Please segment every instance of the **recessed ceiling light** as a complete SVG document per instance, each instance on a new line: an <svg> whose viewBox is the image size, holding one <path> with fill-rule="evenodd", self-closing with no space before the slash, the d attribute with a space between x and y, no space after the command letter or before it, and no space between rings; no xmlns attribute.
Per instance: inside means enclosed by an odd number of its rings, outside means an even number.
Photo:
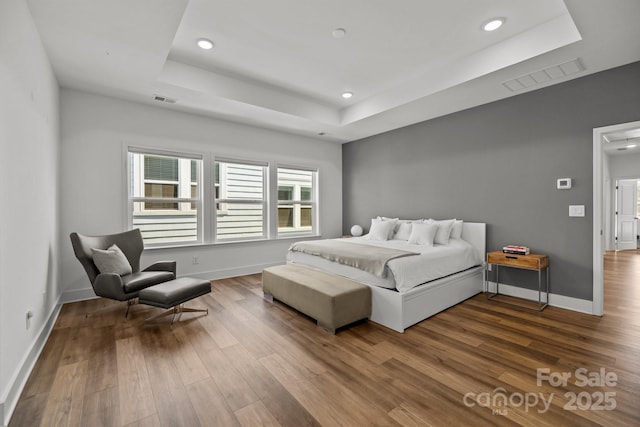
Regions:
<svg viewBox="0 0 640 427"><path fill-rule="evenodd" d="M211 41L207 39L201 38L202 39L198 39L197 44L201 49L208 50L212 49L214 45Z"/></svg>
<svg viewBox="0 0 640 427"><path fill-rule="evenodd" d="M351 98L353 95L353 93L348 91L346 92L344 92L341 94L342 98L347 99Z"/></svg>
<svg viewBox="0 0 640 427"><path fill-rule="evenodd" d="M502 26L505 21L505 18L494 18L483 24L482 29L483 27L483 30L488 32L496 30Z"/></svg>
<svg viewBox="0 0 640 427"><path fill-rule="evenodd" d="M346 30L343 28L338 28L334 30L333 29L332 36L337 39L345 37L346 33Z"/></svg>
<svg viewBox="0 0 640 427"><path fill-rule="evenodd" d="M625 146L627 147L625 148L633 148L637 147L637 144L630 144Z"/></svg>

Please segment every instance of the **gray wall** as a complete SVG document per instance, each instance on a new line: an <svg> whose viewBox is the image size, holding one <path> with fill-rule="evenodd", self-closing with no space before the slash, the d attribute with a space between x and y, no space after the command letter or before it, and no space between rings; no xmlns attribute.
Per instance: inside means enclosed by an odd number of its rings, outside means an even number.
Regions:
<svg viewBox="0 0 640 427"><path fill-rule="evenodd" d="M381 215L408 218L455 218L487 223L487 250L496 250L507 244L525 244L535 252L550 255L552 293L592 301L592 128L640 120L640 62L588 76L343 145L343 227L345 232L354 224L362 224L367 230L372 216ZM537 288L537 275L510 269L503 282L530 288ZM585 205L585 218L568 218L568 207L571 203ZM573 177L573 189L556 190L556 179Z"/></svg>

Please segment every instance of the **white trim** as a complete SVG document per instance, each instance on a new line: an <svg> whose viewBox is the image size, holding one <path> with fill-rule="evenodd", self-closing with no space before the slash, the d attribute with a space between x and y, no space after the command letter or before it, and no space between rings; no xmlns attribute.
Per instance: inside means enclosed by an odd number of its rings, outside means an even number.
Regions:
<svg viewBox="0 0 640 427"><path fill-rule="evenodd" d="M549 306L561 308L588 314L593 314L593 303L592 301L550 293L549 296ZM500 283L500 294L538 302L538 291ZM495 293L496 283L491 281L487 282L487 292ZM541 296L541 302L547 302L547 298L545 292Z"/></svg>
<svg viewBox="0 0 640 427"><path fill-rule="evenodd" d="M229 164L240 165L258 166L261 167L268 168L270 162L266 161L262 161L250 159L245 159L241 157L229 157L217 155L214 154L214 163L217 162Z"/></svg>
<svg viewBox="0 0 640 427"><path fill-rule="evenodd" d="M253 199L229 198L227 194L220 194L219 198L215 198L215 178L214 180L213 201L211 205L213 208L214 233L210 238L214 244L251 240L271 240L270 231L270 213L271 205L269 181L272 173L269 162L260 162L248 160L235 160L214 155L212 167L215 175L215 168L216 164L220 164L220 177L221 193L228 187L226 182L222 186L222 181L227 179L227 172L222 170L223 166L230 165L260 167L262 170L262 195L261 199ZM262 235L258 236L231 238L227 239L218 237L217 233L218 229L218 221L219 217L215 207L218 203L232 205L238 204L255 205L260 205L262 208Z"/></svg>
<svg viewBox="0 0 640 427"><path fill-rule="evenodd" d="M283 264L280 262L274 262L272 263L265 263L239 267L233 268L189 273L181 277L190 277L208 280L215 280L259 273L265 268ZM59 304L62 304L93 299L97 298L92 287L87 287L87 288L72 290L64 292L60 298Z"/></svg>
<svg viewBox="0 0 640 427"><path fill-rule="evenodd" d="M282 265L282 262L275 262L271 263L265 263L252 265L233 268L192 273L188 273L189 278L190 277L198 278L206 280L215 280L259 273L265 268L266 268L278 265Z"/></svg>
<svg viewBox="0 0 640 427"><path fill-rule="evenodd" d="M604 157L602 144L607 133L623 131L640 127L640 121L621 124L597 128L593 128L593 243L593 298L591 314L602 316L604 303L604 234L604 217L603 189L604 185L603 168Z"/></svg>
<svg viewBox="0 0 640 427"><path fill-rule="evenodd" d="M593 291L592 297L593 303L592 310L594 315L603 315L603 289L604 285L603 278L603 255L602 244L604 237L603 211L604 207L603 202L603 170L602 131L594 128L593 133L593 231Z"/></svg>
<svg viewBox="0 0 640 427"><path fill-rule="evenodd" d="M3 426L8 425L22 392L31 373L47 341L60 312L62 305L59 299L57 304L53 308L47 320L43 325L28 351L9 381L9 385L7 389L6 395L2 396L2 401L0 401L0 420Z"/></svg>
<svg viewBox="0 0 640 427"><path fill-rule="evenodd" d="M93 299L98 298L94 291L92 287L82 288L84 289L68 290L63 292L60 298L60 303L62 304Z"/></svg>
<svg viewBox="0 0 640 427"><path fill-rule="evenodd" d="M136 145L132 145L128 143L124 142L127 152L133 152L139 154L145 154L162 156L167 157L179 157L192 160L203 160L205 153L196 151L169 150L159 149L155 148Z"/></svg>
<svg viewBox="0 0 640 427"><path fill-rule="evenodd" d="M270 213L275 216L273 234L276 239L291 237L298 238L311 237L319 234L319 204L318 199L319 195L318 186L319 179L318 176L319 172L317 167L306 167L292 166L285 164L275 163L275 179L273 183L273 192L270 194L275 202L273 208ZM279 231L278 216L278 210L284 203L281 205L278 195L278 190L280 185L279 173L280 169L307 172L311 173L311 181L312 199L309 201L303 201L300 196L296 199L295 193L293 199L285 201L294 209L296 204L301 207L311 207L312 211L312 225L309 231L302 230L290 233ZM295 188L296 184L292 184Z"/></svg>

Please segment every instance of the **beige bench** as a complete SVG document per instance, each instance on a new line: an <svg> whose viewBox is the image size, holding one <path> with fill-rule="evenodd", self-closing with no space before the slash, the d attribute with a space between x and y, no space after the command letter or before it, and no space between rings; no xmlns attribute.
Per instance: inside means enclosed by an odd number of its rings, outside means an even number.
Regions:
<svg viewBox="0 0 640 427"><path fill-rule="evenodd" d="M295 264L280 265L263 269L262 279L263 291L266 299L271 300L275 298L316 320L318 325L333 333L338 328L362 319L368 318L371 314L371 291L369 287L346 278L330 274Z"/></svg>

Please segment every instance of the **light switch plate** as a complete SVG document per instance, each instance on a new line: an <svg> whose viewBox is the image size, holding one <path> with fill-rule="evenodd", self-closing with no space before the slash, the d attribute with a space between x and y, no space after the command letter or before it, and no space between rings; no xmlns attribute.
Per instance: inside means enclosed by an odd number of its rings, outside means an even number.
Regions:
<svg viewBox="0 0 640 427"><path fill-rule="evenodd" d="M585 206L583 205L569 205L569 216L572 217L584 217L585 215Z"/></svg>

